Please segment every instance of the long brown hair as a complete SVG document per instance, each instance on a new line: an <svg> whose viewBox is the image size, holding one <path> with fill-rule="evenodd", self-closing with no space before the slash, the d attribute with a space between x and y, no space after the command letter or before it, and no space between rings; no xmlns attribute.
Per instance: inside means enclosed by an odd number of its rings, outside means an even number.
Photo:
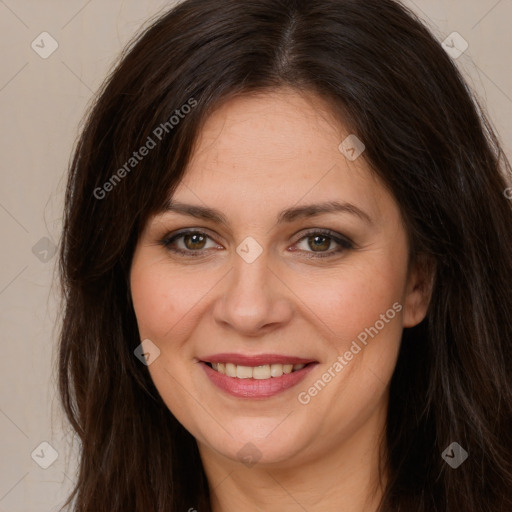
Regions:
<svg viewBox="0 0 512 512"><path fill-rule="evenodd" d="M64 312L59 349L59 388L65 411L81 442L77 484L67 503L77 512L163 512L209 509L208 487L194 438L179 424L160 397L145 366L133 354L140 341L128 283L131 258L140 233L150 215L160 210L182 177L204 120L215 107L233 96L285 86L315 93L328 100L344 125L366 143L365 159L392 192L407 226L412 256L426 255L436 263L433 295L426 319L416 327L404 331L399 358L391 384L387 432L389 480L379 512L449 512L510 512L512 508L512 203L503 195L512 171L488 120L448 55L415 15L393 0L186 0L158 19L124 53L119 64L104 85L86 121L70 167L60 259ZM453 441L461 445L470 457L455 470L440 455ZM129 160L150 138L155 144L143 159Z"/></svg>

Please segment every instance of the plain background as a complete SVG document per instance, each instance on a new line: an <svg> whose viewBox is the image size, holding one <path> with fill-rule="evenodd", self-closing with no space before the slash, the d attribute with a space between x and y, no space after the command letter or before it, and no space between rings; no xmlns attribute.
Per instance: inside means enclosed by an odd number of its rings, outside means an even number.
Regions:
<svg viewBox="0 0 512 512"><path fill-rule="evenodd" d="M2 244L0 258L0 321L2 341L0 411L0 512L54 512L62 504L73 483L77 454L70 447L70 441L57 399L55 365L58 313L58 297L55 276L56 257L53 253L60 237L63 194L68 163L83 115L123 47L149 18L165 10L176 2L157 0L0 0L0 38L1 42L0 101L2 121L0 127L0 231ZM512 35L512 0L406 0L405 4L418 13L441 42L455 30L470 44L467 51L456 60L472 88L484 104L510 159L512 143L512 73L511 69ZM42 32L48 32L58 43L58 49L45 60L31 46L33 40L48 51L50 39L40 42ZM42 442L49 443L59 455L46 470L37 463L50 463L53 451Z"/></svg>

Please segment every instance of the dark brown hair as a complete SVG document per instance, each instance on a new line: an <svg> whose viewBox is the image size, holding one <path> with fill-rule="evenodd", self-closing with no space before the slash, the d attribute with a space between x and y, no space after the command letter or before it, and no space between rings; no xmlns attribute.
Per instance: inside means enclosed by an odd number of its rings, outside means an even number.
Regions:
<svg viewBox="0 0 512 512"><path fill-rule="evenodd" d="M364 158L391 191L400 208L409 236L411 254L429 256L436 264L432 298L426 319L415 328L405 329L397 365L392 379L386 438L390 479L380 507L380 512L510 512L512 508L512 208L503 194L512 170L487 119L443 47L412 13L393 0L187 0L159 18L124 52L122 59L103 87L87 119L70 166L60 264L65 309L59 348L59 386L64 409L82 444L76 487L68 502L76 512L164 512L209 509L208 487L194 438L175 420L156 390L146 368L133 354L140 342L128 281L133 250L148 217L162 208L181 179L204 119L222 102L234 96L286 86L325 97L340 120L367 145ZM470 454L457 470L447 466L440 453L455 440ZM167 130L159 143L134 165L125 165L165 122ZM185 116L181 108L196 103ZM168 121L181 112L178 123Z"/></svg>

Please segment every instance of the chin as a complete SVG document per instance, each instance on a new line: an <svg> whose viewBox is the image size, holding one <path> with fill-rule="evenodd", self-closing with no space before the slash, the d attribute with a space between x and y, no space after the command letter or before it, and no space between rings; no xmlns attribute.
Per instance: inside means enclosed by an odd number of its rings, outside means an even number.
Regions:
<svg viewBox="0 0 512 512"><path fill-rule="evenodd" d="M305 457L307 448L311 442L307 435L304 427L297 423L285 427L278 422L286 423L288 419L283 422L283 418L254 418L239 419L234 423L227 421L230 427L229 434L217 426L217 435L210 429L202 435L195 436L200 447L213 451L228 459L251 467L255 464L264 465L276 465L285 466L289 464L297 464ZM260 427L255 429L255 422Z"/></svg>

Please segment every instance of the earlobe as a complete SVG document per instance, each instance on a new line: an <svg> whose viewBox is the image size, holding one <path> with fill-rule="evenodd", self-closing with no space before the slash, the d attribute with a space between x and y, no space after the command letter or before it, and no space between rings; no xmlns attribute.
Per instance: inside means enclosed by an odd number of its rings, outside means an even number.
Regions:
<svg viewBox="0 0 512 512"><path fill-rule="evenodd" d="M426 256L417 256L409 272L405 295L403 313L403 327L413 327L421 322L426 316L431 298L433 287L435 272L435 266L432 260Z"/></svg>

